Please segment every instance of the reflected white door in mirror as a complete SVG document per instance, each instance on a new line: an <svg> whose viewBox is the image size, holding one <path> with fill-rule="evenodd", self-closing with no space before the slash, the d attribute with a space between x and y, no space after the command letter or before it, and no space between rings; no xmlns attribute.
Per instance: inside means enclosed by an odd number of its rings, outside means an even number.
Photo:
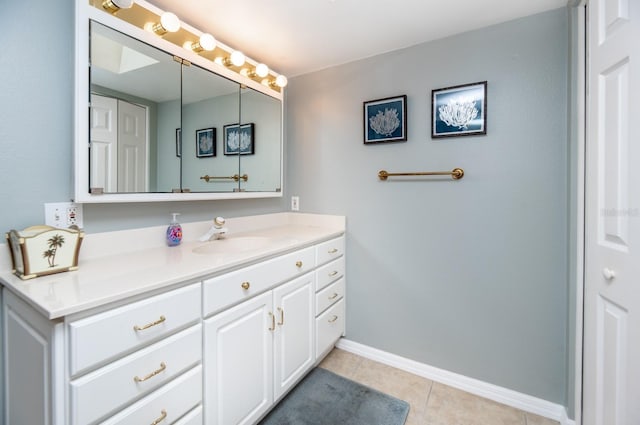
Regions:
<svg viewBox="0 0 640 425"><path fill-rule="evenodd" d="M148 167L147 142L147 112L144 107L128 102L114 98L92 94L90 111L91 121L90 133L91 137L90 160L90 187L92 192L147 192L147 173Z"/></svg>

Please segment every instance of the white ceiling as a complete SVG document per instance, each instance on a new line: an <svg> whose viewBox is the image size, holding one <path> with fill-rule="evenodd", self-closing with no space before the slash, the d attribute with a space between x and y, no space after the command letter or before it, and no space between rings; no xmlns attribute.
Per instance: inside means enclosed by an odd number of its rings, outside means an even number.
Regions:
<svg viewBox="0 0 640 425"><path fill-rule="evenodd" d="M202 31L212 33L217 39L231 47L242 51L254 60L265 63L277 72L291 77L433 40L521 17L565 6L568 0L179 0L150 0L151 3L166 11L174 12L183 21Z"/></svg>

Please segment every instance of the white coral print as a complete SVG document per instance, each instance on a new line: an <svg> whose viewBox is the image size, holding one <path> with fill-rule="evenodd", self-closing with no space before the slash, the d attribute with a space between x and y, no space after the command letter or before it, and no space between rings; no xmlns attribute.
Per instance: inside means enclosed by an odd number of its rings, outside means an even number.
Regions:
<svg viewBox="0 0 640 425"><path fill-rule="evenodd" d="M229 150L234 151L238 150L238 148L240 144L238 131L229 131L227 137L227 145Z"/></svg>
<svg viewBox="0 0 640 425"><path fill-rule="evenodd" d="M234 152L239 150L244 151L248 150L251 146L251 136L248 132L229 131L227 137L227 146L230 151Z"/></svg>
<svg viewBox="0 0 640 425"><path fill-rule="evenodd" d="M398 117L397 109L393 108L385 108L384 114L381 110L376 115L369 118L369 122L370 126L378 135L385 136L391 136L394 131L400 126L400 121Z"/></svg>
<svg viewBox="0 0 640 425"><path fill-rule="evenodd" d="M449 126L457 127L459 129L468 129L469 123L478 116L478 109L475 107L476 99L457 98L449 100L447 104L443 105L438 108L440 120L444 121Z"/></svg>

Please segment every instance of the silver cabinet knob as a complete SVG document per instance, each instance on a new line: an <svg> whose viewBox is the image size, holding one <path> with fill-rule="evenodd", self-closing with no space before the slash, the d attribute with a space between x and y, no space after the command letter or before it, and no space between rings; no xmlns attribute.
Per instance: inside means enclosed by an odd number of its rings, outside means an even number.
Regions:
<svg viewBox="0 0 640 425"><path fill-rule="evenodd" d="M606 267L605 267L602 272L606 280L610 280L614 279L616 275L615 271Z"/></svg>

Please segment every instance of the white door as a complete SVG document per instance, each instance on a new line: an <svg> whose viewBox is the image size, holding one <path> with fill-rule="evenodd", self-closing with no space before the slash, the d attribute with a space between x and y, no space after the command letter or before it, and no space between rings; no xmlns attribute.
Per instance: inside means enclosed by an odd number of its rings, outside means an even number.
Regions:
<svg viewBox="0 0 640 425"><path fill-rule="evenodd" d="M588 85L587 106L585 276L583 387L583 425L640 425L640 165L640 128L637 123L640 115L640 2L636 0L590 0L588 4Z"/></svg>
<svg viewBox="0 0 640 425"><path fill-rule="evenodd" d="M118 192L145 192L147 181L147 135L146 108L122 100L118 100L118 160L117 164L118 174Z"/></svg>
<svg viewBox="0 0 640 425"><path fill-rule="evenodd" d="M118 127L117 100L112 98L96 95L91 95L90 122L90 188L101 188L105 192L115 192L117 189L117 155Z"/></svg>
<svg viewBox="0 0 640 425"><path fill-rule="evenodd" d="M277 326L275 333L274 352L274 399L278 399L283 394L307 372L315 361L314 340L314 314L315 286L314 273L308 273L274 290L274 303Z"/></svg>
<svg viewBox="0 0 640 425"><path fill-rule="evenodd" d="M273 332L275 328L275 317L271 314L272 300L272 292L267 292L206 320L204 328L205 363L205 424L210 425L252 425L271 406L273 398Z"/></svg>

